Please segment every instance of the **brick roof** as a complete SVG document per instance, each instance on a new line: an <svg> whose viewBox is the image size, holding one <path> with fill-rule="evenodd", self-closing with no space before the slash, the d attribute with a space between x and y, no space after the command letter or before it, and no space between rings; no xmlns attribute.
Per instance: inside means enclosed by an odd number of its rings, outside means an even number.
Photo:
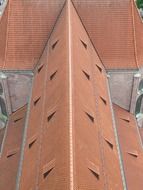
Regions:
<svg viewBox="0 0 143 190"><path fill-rule="evenodd" d="M103 63L107 69L135 69L138 67L135 52L136 54L135 44L133 22L134 22L133 17L134 14L133 11L132 1L128 0L102 0L91 1L73 0L74 4L81 19L94 45L97 50L100 57ZM141 35L137 38L141 40ZM143 31L138 28L139 32ZM139 20L136 22L140 22Z"/></svg>
<svg viewBox="0 0 143 190"><path fill-rule="evenodd" d="M50 35L57 18L63 6L64 0L57 0L54 2L51 0L46 1L44 0L37 1L29 0L31 1L15 0L9 0L7 5L8 13L8 21L6 20L7 16L7 10L1 19L0 32L1 32L0 36L3 36L2 43L0 43L0 48L2 56L3 55L1 59L0 66L3 69L32 69L37 63L40 57Z"/></svg>
<svg viewBox="0 0 143 190"><path fill-rule="evenodd" d="M110 96L108 82L105 68L110 69L137 69L138 59L142 59L141 55L137 60L137 53L140 54L139 49L136 50L134 24L139 23L133 19L133 4L128 0L120 0L73 1L77 11L69 0L63 8L64 1L36 1L10 0L8 5L9 9L9 15L7 19L7 8L1 20L0 28L3 28L3 40L0 36L3 46L0 43L1 53L0 67L4 69L32 69L34 73L32 89L28 111L26 106L12 114L10 118L4 146L4 150L0 159L0 168L2 168L0 175L0 189L4 189L8 187L12 189L26 190L45 189L53 190L86 189L114 189L122 190L125 180L130 190L138 189L142 189L142 170L143 162L140 142L134 116L118 106L114 105L115 114L114 118ZM27 110L26 124L24 119L17 122L13 122L19 115L24 117ZM121 144L121 160L119 150ZM118 145L117 133L119 137L119 143ZM121 171L123 165L124 173ZM116 126L113 120L116 119Z"/></svg>
<svg viewBox="0 0 143 190"><path fill-rule="evenodd" d="M21 142L22 144L23 131L25 124L25 115L27 110L27 106L25 106L18 110L10 116L7 128L5 134L5 138L2 150L0 157L0 171L1 169L0 176L0 189L12 189L14 190L15 188L15 183L17 175L18 168L19 166L20 154ZM18 119L21 118L20 120L16 122L17 118Z"/></svg>
<svg viewBox="0 0 143 190"><path fill-rule="evenodd" d="M117 129L119 140L121 151L124 168L125 176L128 189L133 190L138 189L142 189L143 183L142 179L143 163L142 145L141 140L139 134L138 128L135 117L132 114L116 105L114 105L115 115L116 122L117 126Z"/></svg>

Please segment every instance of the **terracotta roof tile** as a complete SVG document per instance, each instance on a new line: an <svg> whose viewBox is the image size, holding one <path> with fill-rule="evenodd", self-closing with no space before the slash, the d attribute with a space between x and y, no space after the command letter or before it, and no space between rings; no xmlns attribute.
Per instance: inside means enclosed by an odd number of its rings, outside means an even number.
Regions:
<svg viewBox="0 0 143 190"><path fill-rule="evenodd" d="M27 108L27 106L24 106L24 107L20 109L10 116L9 121L7 128L7 131L5 131L6 135L4 145L1 153L0 162L0 171L1 169L0 176L0 189L15 189L15 183L17 175L19 163L20 155L20 149L22 141L24 125L25 123L25 116ZM18 125L14 123L13 122L14 119L22 116L24 118L18 122Z"/></svg>
<svg viewBox="0 0 143 190"><path fill-rule="evenodd" d="M133 26L132 12L131 1L129 0L102 0L91 1L77 0L75 1L73 0L74 4L81 19L100 57L103 63L107 69L133 69L137 68L135 56Z"/></svg>
<svg viewBox="0 0 143 190"><path fill-rule="evenodd" d="M122 158L123 162L126 181L128 188L132 190L137 189L141 189L143 185L142 177L143 167L143 160L142 147L138 131L137 126L138 128L134 115L116 105L114 105L115 115L117 129L118 135L121 151ZM128 114L129 119L130 117L130 122L124 122L121 118L124 114L125 118Z"/></svg>
<svg viewBox="0 0 143 190"><path fill-rule="evenodd" d="M7 10L5 13L6 15L3 15L2 21L0 21L3 29L0 34L4 38L0 53L4 52L5 47L6 49L6 57L2 56L1 59L0 67L4 69L32 69L37 63L40 57L49 37L58 16L64 4L64 0L58 0L54 2L50 0L45 3L45 0L37 1L29 0L31 1L14 0L10 0L8 6L9 17L8 20L8 27L6 22L7 16ZM6 32L4 28L7 28L7 34ZM8 43L6 45L5 39ZM6 35L6 40L4 37Z"/></svg>

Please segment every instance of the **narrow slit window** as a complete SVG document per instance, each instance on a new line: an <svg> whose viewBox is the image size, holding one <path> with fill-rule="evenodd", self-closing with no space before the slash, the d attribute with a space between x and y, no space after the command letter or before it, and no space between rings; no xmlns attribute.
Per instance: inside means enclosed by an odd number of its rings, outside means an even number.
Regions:
<svg viewBox="0 0 143 190"><path fill-rule="evenodd" d="M88 117L93 124L94 122L94 117L88 113L86 112L85 112Z"/></svg>
<svg viewBox="0 0 143 190"><path fill-rule="evenodd" d="M131 121L129 119L121 118L122 120L128 123Z"/></svg>
<svg viewBox="0 0 143 190"><path fill-rule="evenodd" d="M84 41L80 40L85 49L87 49L87 45Z"/></svg>
<svg viewBox="0 0 143 190"><path fill-rule="evenodd" d="M43 174L44 179L48 177L48 176L53 169L52 167L51 169L47 171L44 173Z"/></svg>
<svg viewBox="0 0 143 190"><path fill-rule="evenodd" d="M138 157L138 153L136 152L128 152L128 154L136 158Z"/></svg>
<svg viewBox="0 0 143 190"><path fill-rule="evenodd" d="M54 112L48 116L47 121L49 122L53 117L55 115L56 111Z"/></svg>
<svg viewBox="0 0 143 190"><path fill-rule="evenodd" d="M109 140L105 139L106 143L108 144L111 149L113 149L114 146L113 145Z"/></svg>
<svg viewBox="0 0 143 190"><path fill-rule="evenodd" d="M90 161L88 161L88 168L93 175L99 180L100 174L99 166L96 165Z"/></svg>
<svg viewBox="0 0 143 190"><path fill-rule="evenodd" d="M59 41L58 39L54 44L53 42L52 49L53 51L57 45Z"/></svg>
<svg viewBox="0 0 143 190"><path fill-rule="evenodd" d="M89 169L94 176L99 180L99 174L94 171L91 169Z"/></svg>
<svg viewBox="0 0 143 190"><path fill-rule="evenodd" d="M105 105L107 105L107 101L102 97L100 97L102 101Z"/></svg>
<svg viewBox="0 0 143 190"><path fill-rule="evenodd" d="M40 101L41 97L37 98L34 102L34 106L36 106L39 101Z"/></svg>
<svg viewBox="0 0 143 190"><path fill-rule="evenodd" d="M52 160L47 164L43 167L43 177L44 179L47 178L51 171L54 169L55 165L55 159Z"/></svg>
<svg viewBox="0 0 143 190"><path fill-rule="evenodd" d="M13 151L9 151L7 154L7 158L9 158L15 155L16 155L18 150L11 150Z"/></svg>
<svg viewBox="0 0 143 190"><path fill-rule="evenodd" d="M50 80L53 80L56 75L57 71L56 71L50 76Z"/></svg>
<svg viewBox="0 0 143 190"><path fill-rule="evenodd" d="M82 71L88 80L90 80L90 75L86 72L84 70Z"/></svg>
<svg viewBox="0 0 143 190"><path fill-rule="evenodd" d="M9 158L15 155L17 153L10 153L12 154L8 154L7 157L8 158Z"/></svg>
<svg viewBox="0 0 143 190"><path fill-rule="evenodd" d="M40 73L42 69L44 66L45 65L41 65L38 69L38 73Z"/></svg>
<svg viewBox="0 0 143 190"><path fill-rule="evenodd" d="M24 118L18 118L14 120L14 123L16 123Z"/></svg>
<svg viewBox="0 0 143 190"><path fill-rule="evenodd" d="M96 64L97 69L101 72L102 72L102 68L98 65Z"/></svg>
<svg viewBox="0 0 143 190"><path fill-rule="evenodd" d="M29 149L32 148L32 147L36 141L38 139L34 139L30 144L29 142Z"/></svg>

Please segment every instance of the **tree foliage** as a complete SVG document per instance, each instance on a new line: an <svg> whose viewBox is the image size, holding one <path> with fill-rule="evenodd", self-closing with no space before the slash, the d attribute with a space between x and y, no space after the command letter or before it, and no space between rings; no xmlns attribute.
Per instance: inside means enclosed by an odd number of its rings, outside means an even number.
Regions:
<svg viewBox="0 0 143 190"><path fill-rule="evenodd" d="M136 2L138 9L143 9L143 0L136 0Z"/></svg>

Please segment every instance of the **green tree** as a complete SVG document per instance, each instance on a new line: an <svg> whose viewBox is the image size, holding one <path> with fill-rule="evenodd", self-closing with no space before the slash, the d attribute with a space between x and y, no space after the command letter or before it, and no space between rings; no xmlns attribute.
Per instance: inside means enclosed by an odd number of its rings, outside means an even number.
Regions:
<svg viewBox="0 0 143 190"><path fill-rule="evenodd" d="M143 9L143 0L136 0L136 3L139 10L140 8Z"/></svg>

